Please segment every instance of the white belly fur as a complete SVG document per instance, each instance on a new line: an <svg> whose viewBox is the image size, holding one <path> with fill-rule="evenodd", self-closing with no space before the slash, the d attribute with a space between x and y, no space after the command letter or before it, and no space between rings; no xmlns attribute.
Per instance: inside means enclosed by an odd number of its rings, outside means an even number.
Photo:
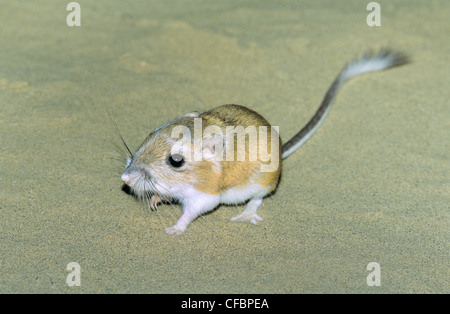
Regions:
<svg viewBox="0 0 450 314"><path fill-rule="evenodd" d="M220 195L220 203L227 204L238 204L243 203L252 198L262 198L266 195L269 190L271 186L267 187L263 187L257 184L251 184L246 187L242 188L233 187L227 190Z"/></svg>

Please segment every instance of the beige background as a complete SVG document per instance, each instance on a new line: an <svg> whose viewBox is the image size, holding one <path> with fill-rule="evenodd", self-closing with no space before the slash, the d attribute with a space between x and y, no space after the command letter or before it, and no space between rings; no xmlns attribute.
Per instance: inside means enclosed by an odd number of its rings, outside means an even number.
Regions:
<svg viewBox="0 0 450 314"><path fill-rule="evenodd" d="M365 1L80 1L82 27L66 26L67 2L43 1L4 1L0 6L0 292L87 293L105 292L186 293L378 293L449 293L449 257L449 27L450 5L448 1L381 1L381 27L367 27ZM265 200L259 212L265 220L257 226L229 221L244 207L223 207L195 221L182 237L169 237L162 231L180 216L179 207L161 206L159 213L149 213L142 204L121 191L120 175L125 161L106 110L111 107L127 144L134 150L153 128L188 111L209 109L225 103L238 103L256 110L279 128L284 142L309 120L336 74L348 60L370 48L377 49L386 45L411 53L414 63L404 67L355 79L344 87L323 126L304 147L284 162L283 178L276 194ZM81 287L68 288L66 281L68 262L78 262L81 267ZM367 287L367 263L378 262L381 267L381 287Z"/></svg>

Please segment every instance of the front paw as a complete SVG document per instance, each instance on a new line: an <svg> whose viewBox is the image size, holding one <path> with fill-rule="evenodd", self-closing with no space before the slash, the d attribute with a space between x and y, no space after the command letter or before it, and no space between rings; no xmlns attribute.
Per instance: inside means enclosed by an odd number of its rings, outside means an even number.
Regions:
<svg viewBox="0 0 450 314"><path fill-rule="evenodd" d="M171 235L182 235L185 231L186 230L184 227L184 229L176 225L174 225L165 229L166 234Z"/></svg>
<svg viewBox="0 0 450 314"><path fill-rule="evenodd" d="M161 201L161 197L155 194L153 195L152 196L150 202L150 208L153 210L157 210L158 205Z"/></svg>

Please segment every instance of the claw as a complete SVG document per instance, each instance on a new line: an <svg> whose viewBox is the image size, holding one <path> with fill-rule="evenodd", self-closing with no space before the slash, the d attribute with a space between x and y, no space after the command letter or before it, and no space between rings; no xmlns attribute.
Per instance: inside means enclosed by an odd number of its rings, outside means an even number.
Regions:
<svg viewBox="0 0 450 314"><path fill-rule="evenodd" d="M160 197L156 195L152 195L150 202L150 208L153 210L157 210L158 205L161 201L161 198Z"/></svg>

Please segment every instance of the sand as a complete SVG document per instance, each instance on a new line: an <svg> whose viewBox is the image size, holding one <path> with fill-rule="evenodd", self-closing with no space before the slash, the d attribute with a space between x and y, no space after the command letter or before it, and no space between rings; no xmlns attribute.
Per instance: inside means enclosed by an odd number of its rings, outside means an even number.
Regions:
<svg viewBox="0 0 450 314"><path fill-rule="evenodd" d="M118 2L81 0L81 27L68 27L66 3L41 0L24 2L8 1L0 9L0 293L449 293L449 88L449 60L448 19L450 7L449 1L381 1L381 27L368 27L366 3L359 1L134 1ZM119 129L133 151L153 128L193 109L203 111L222 104L237 103L256 110L279 128L284 142L309 120L336 74L348 60L368 50L388 45L411 54L414 62L408 66L355 79L344 87L323 126L303 148L283 162L283 178L276 193L265 200L258 213L265 219L257 225L229 221L245 207L239 206L223 207L195 221L182 237L167 236L162 230L176 222L181 208L161 205L159 212L149 213L145 206L120 189L125 155L106 111L113 109ZM80 264L82 285L69 287L66 281L70 261ZM368 286L366 278L372 273L365 268L371 261L380 265L381 286Z"/></svg>

